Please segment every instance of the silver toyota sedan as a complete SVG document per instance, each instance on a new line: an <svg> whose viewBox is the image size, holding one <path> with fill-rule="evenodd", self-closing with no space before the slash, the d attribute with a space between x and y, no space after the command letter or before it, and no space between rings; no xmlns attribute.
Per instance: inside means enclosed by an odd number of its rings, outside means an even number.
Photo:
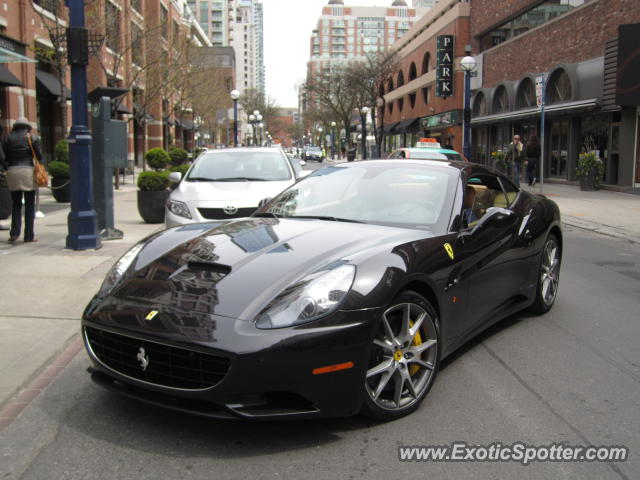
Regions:
<svg viewBox="0 0 640 480"><path fill-rule="evenodd" d="M295 159L289 159L280 148L234 148L230 149L207 150L199 156L183 178L179 172L173 172L170 176L170 181L177 185L170 195L166 205L165 224L167 228L188 223L204 222L209 220L238 218L251 215L262 200L273 197L290 186L304 174L300 165Z"/></svg>

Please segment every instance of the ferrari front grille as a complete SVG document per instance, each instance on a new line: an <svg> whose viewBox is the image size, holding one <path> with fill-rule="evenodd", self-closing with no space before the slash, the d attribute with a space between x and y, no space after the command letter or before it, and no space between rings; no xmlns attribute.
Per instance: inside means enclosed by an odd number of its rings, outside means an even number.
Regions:
<svg viewBox="0 0 640 480"><path fill-rule="evenodd" d="M224 357L148 341L85 326L86 339L92 352L99 361L109 368L123 375L149 383L172 388L197 390L212 387L221 381L229 370L230 360Z"/></svg>

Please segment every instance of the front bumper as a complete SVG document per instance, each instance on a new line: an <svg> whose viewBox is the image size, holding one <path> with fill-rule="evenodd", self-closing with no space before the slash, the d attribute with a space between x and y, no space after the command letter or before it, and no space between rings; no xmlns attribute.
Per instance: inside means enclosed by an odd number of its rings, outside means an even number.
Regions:
<svg viewBox="0 0 640 480"><path fill-rule="evenodd" d="M94 381L105 388L145 402L180 411L217 418L242 418L257 419L339 417L356 414L360 409L364 392L363 384L369 357L374 325L379 313L378 309L335 313L325 318L300 327L272 330L259 330L250 322L211 316L216 326L213 339L209 342L193 342L179 338L118 328L83 319L83 337L92 365L89 370ZM217 384L207 388L193 389L175 388L142 381L111 368L101 361L93 350L86 334L86 327L98 329L144 341L226 357L230 360L230 366L224 378ZM327 373L313 373L317 368L352 362L352 367ZM137 367L137 360L132 354L129 360Z"/></svg>

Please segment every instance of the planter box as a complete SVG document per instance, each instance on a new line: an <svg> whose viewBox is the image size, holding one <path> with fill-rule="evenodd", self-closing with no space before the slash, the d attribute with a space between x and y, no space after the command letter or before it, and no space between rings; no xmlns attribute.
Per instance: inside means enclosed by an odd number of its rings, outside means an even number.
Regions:
<svg viewBox="0 0 640 480"><path fill-rule="evenodd" d="M69 203L71 190L70 185L70 179L68 178L52 177L51 182L52 195L57 202L62 203Z"/></svg>
<svg viewBox="0 0 640 480"><path fill-rule="evenodd" d="M582 191L593 191L597 190L596 184L597 170L592 166L588 175L580 178L580 187Z"/></svg>
<svg viewBox="0 0 640 480"><path fill-rule="evenodd" d="M0 220L8 219L11 214L12 210L12 201L10 192L8 188L2 187L0 190Z"/></svg>
<svg viewBox="0 0 640 480"><path fill-rule="evenodd" d="M137 195L137 204L139 213L143 220L147 223L153 224L158 223L163 223L165 214L165 204L170 193L168 190L158 191L144 191L138 190Z"/></svg>

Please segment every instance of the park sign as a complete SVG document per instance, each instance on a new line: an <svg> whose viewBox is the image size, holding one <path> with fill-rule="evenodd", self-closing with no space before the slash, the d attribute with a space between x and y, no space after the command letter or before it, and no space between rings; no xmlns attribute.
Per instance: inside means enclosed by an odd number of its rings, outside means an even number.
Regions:
<svg viewBox="0 0 640 480"><path fill-rule="evenodd" d="M438 35L437 40L436 86L436 97L446 98L453 95L454 51L454 35Z"/></svg>

